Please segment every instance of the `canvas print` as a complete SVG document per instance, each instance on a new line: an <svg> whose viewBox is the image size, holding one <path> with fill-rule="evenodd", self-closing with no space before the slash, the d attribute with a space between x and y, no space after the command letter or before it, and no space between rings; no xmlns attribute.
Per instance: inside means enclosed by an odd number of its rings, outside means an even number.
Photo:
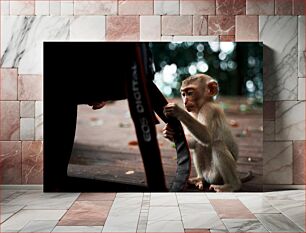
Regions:
<svg viewBox="0 0 306 233"><path fill-rule="evenodd" d="M229 42L174 42L44 42L44 176L44 192L65 192L69 191L88 192L208 192L262 191L262 150L263 128L262 109L263 99L262 58L263 43Z"/></svg>

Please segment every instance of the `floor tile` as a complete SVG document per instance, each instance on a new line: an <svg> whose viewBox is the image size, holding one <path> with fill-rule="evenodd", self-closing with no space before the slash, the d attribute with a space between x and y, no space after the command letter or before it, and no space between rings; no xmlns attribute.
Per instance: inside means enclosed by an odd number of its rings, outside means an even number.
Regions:
<svg viewBox="0 0 306 233"><path fill-rule="evenodd" d="M35 191L26 192L23 194L15 198L8 202L7 203L7 204L18 205L26 205L25 209L60 209L58 210L68 209L73 203L77 198L79 195L79 193L43 193L39 190Z"/></svg>
<svg viewBox="0 0 306 233"><path fill-rule="evenodd" d="M78 201L113 201L115 199L116 195L116 193L81 193L77 200Z"/></svg>
<svg viewBox="0 0 306 233"><path fill-rule="evenodd" d="M112 201L76 201L61 220L60 221L58 225L75 226L95 226L104 225L105 222L112 204Z"/></svg>
<svg viewBox="0 0 306 233"><path fill-rule="evenodd" d="M177 199L175 194L173 193L158 194L152 193L151 195L150 202L150 206L178 206L178 204Z"/></svg>
<svg viewBox="0 0 306 233"><path fill-rule="evenodd" d="M208 199L204 193L201 194L203 195L194 195L190 194L182 195L177 195L177 199L179 204L182 203L208 203L206 204L210 203Z"/></svg>
<svg viewBox="0 0 306 233"><path fill-rule="evenodd" d="M121 208L136 207L140 207L142 203L143 196L133 196L135 197L130 197L128 198L124 197L118 198L116 197L113 203L113 208Z"/></svg>
<svg viewBox="0 0 306 233"><path fill-rule="evenodd" d="M147 227L146 232L171 232L180 233L180 232L184 233L184 229L181 221L149 221Z"/></svg>
<svg viewBox="0 0 306 233"><path fill-rule="evenodd" d="M200 214L205 213L211 212L216 213L216 212L212 205L210 204L205 204L187 203L183 203L179 205L180 210L183 216L184 215L193 215L195 212Z"/></svg>
<svg viewBox="0 0 306 233"><path fill-rule="evenodd" d="M57 220L61 219L64 214L65 214L66 210L22 210L17 213L4 222L1 226L1 228L2 232L19 231L24 227L31 221L36 220Z"/></svg>
<svg viewBox="0 0 306 233"><path fill-rule="evenodd" d="M56 226L53 230L52 232L58 233L67 232L75 233L77 232L88 233L92 232L93 233L101 232L103 228L103 226Z"/></svg>
<svg viewBox="0 0 306 233"><path fill-rule="evenodd" d="M10 205L4 204L0 206L1 219L1 223L3 222L13 215L19 211L23 208L24 208L24 205Z"/></svg>
<svg viewBox="0 0 306 233"><path fill-rule="evenodd" d="M12 195L7 195L6 198L5 197L2 201L1 199L1 203L7 203L5 204L9 203L20 196L25 194L27 192L22 191L18 191L14 190L11 194ZM19 205L17 204L16 204L14 205Z"/></svg>
<svg viewBox="0 0 306 233"><path fill-rule="evenodd" d="M270 232L257 220L249 220L231 219L224 219L222 220L229 232Z"/></svg>
<svg viewBox="0 0 306 233"><path fill-rule="evenodd" d="M185 233L210 233L210 230L208 229L185 229Z"/></svg>
<svg viewBox="0 0 306 233"><path fill-rule="evenodd" d="M16 192L15 190L0 190L0 200L2 201L10 196Z"/></svg>
<svg viewBox="0 0 306 233"><path fill-rule="evenodd" d="M263 194L264 197L270 200L290 200L305 201L305 190L287 190L289 191L284 191L268 192Z"/></svg>
<svg viewBox="0 0 306 233"><path fill-rule="evenodd" d="M256 219L256 218L239 200L235 199L211 199L210 201L220 218L223 219L227 218L230 219Z"/></svg>
<svg viewBox="0 0 306 233"><path fill-rule="evenodd" d="M148 221L162 221L181 220L181 217L180 212L178 207L171 207L165 206L167 207L151 207L149 208L149 212Z"/></svg>
<svg viewBox="0 0 306 233"><path fill-rule="evenodd" d="M34 221L30 221L26 226L22 228L20 232L52 232L52 231L56 225L58 221L54 220L53 221L41 220L32 220Z"/></svg>
<svg viewBox="0 0 306 233"><path fill-rule="evenodd" d="M219 229L226 230L226 229L218 216L215 212L201 212L199 213L195 211L194 211L193 215L188 212L183 211L185 210L181 210L182 212L182 218L183 224L185 229Z"/></svg>
<svg viewBox="0 0 306 233"><path fill-rule="evenodd" d="M280 211L276 210L269 202L262 197L254 196L245 196L237 198L253 213L280 213Z"/></svg>
<svg viewBox="0 0 306 233"><path fill-rule="evenodd" d="M264 225L265 228L272 232L302 232L304 231L300 228L290 220L288 218L281 214L256 214L256 216L260 222Z"/></svg>
<svg viewBox="0 0 306 233"><path fill-rule="evenodd" d="M128 198L139 197L143 197L143 193L117 193L116 196L116 198L121 198L123 197Z"/></svg>
<svg viewBox="0 0 306 233"><path fill-rule="evenodd" d="M304 231L305 229L305 203L304 201L286 200L269 200L270 203L284 215L287 217L297 225L303 229Z"/></svg>
<svg viewBox="0 0 306 233"><path fill-rule="evenodd" d="M234 193L215 193L211 192L213 193L206 193L207 198L210 199L236 199L236 194Z"/></svg>
<svg viewBox="0 0 306 233"><path fill-rule="evenodd" d="M140 213L140 205L138 206L127 207L125 208L121 206L114 208L114 204L110 211L104 226L102 232L136 232Z"/></svg>

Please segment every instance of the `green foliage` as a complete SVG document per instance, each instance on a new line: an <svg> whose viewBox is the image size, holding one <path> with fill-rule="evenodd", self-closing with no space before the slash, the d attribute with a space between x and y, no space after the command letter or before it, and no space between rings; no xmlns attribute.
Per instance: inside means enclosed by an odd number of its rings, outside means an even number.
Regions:
<svg viewBox="0 0 306 233"><path fill-rule="evenodd" d="M256 104L262 104L263 94L262 65L263 47L262 43L257 43L209 42L185 42L179 43L166 42L162 43L150 43L153 55L156 69L155 81L164 94L172 97L179 96L179 90L181 81L187 77L194 73L205 73L216 79L219 83L221 95L234 96L247 96L253 98Z"/></svg>

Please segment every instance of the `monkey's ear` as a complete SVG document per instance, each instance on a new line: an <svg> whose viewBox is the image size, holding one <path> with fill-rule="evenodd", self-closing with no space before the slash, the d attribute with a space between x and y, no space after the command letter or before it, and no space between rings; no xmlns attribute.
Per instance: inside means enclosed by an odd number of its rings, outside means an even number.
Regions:
<svg viewBox="0 0 306 233"><path fill-rule="evenodd" d="M213 97L214 96L218 94L219 88L218 83L214 80L212 80L207 83L208 91L209 95Z"/></svg>

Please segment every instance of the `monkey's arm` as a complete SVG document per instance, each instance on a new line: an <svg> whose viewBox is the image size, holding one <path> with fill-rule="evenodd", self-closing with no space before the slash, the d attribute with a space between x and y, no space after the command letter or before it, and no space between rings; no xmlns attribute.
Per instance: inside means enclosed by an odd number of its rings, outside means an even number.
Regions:
<svg viewBox="0 0 306 233"><path fill-rule="evenodd" d="M187 112L178 106L178 105L170 103L172 104L169 104L165 107L164 112L166 116L176 117L187 127L190 132L197 140L198 141L205 146L210 145L211 145L212 139L211 140L211 135L206 125L199 121L193 117Z"/></svg>

